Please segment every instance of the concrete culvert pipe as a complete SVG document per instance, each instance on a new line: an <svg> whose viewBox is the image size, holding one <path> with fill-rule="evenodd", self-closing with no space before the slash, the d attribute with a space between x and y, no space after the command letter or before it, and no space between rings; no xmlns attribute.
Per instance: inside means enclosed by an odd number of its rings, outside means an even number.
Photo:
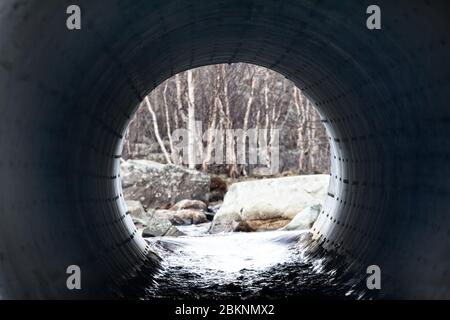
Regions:
<svg viewBox="0 0 450 320"><path fill-rule="evenodd" d="M332 171L327 202L312 231L317 245L343 255L355 272L365 272L368 265L380 265L383 277L381 296L403 298L450 298L450 67L450 7L447 1L376 1L382 12L382 30L369 30L366 25L368 1L256 0L159 0L125 1L119 0L35 1L1 0L0 8L0 298L72 298L104 296L107 289L133 277L148 260L146 242L138 235L125 207L119 173L122 136L139 101L162 81L179 72L199 66L221 63L244 62L265 66L283 74L297 84L315 104L327 128L332 146ZM83 271L83 290L66 290L68 265L79 265ZM68 30L66 9L72 2L81 8L81 30Z"/></svg>

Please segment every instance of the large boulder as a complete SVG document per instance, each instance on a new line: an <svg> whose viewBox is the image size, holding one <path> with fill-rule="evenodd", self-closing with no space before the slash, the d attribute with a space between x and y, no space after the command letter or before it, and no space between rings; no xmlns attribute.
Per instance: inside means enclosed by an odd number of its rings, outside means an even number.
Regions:
<svg viewBox="0 0 450 320"><path fill-rule="evenodd" d="M178 166L172 165L166 165L147 160L128 160L121 163L121 173L124 198L138 200L143 204L145 208L167 208L184 199L206 200L210 187L210 177L204 173L192 170L188 170Z"/></svg>
<svg viewBox="0 0 450 320"><path fill-rule="evenodd" d="M322 206L321 204L316 204L306 208L300 212L293 218L291 222L282 228L280 229L289 231L294 230L301 230L310 229L314 223L317 219L320 213Z"/></svg>
<svg viewBox="0 0 450 320"><path fill-rule="evenodd" d="M319 203L323 203L326 197L329 180L329 175L305 175L241 182L231 185L226 195L222 205L214 218L210 232L213 233L237 231L249 231L272 230L277 229L286 225L292 220L297 213L308 207Z"/></svg>

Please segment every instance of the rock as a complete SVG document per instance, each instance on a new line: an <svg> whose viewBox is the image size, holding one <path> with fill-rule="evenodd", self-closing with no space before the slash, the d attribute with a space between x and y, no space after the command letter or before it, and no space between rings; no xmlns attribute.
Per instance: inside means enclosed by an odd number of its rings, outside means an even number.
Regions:
<svg viewBox="0 0 450 320"><path fill-rule="evenodd" d="M155 210L151 217L146 222L146 226L142 233L143 237L177 236L184 235L182 231L175 227L179 225L183 225L200 224L204 223L208 221L206 215L202 211L189 210L188 209L175 211L171 210Z"/></svg>
<svg viewBox="0 0 450 320"><path fill-rule="evenodd" d="M131 216L137 218L142 219L146 217L146 212L140 201L128 200L126 200L127 212L129 212Z"/></svg>
<svg viewBox="0 0 450 320"><path fill-rule="evenodd" d="M185 236L186 234L178 229L176 226L172 226L165 234L164 236L169 236L174 237Z"/></svg>
<svg viewBox="0 0 450 320"><path fill-rule="evenodd" d="M143 229L147 226L147 222L146 220L134 217L132 217L132 220L135 225L137 229Z"/></svg>
<svg viewBox="0 0 450 320"><path fill-rule="evenodd" d="M246 232L265 231L276 230L281 228L287 225L291 220L284 218L275 218L271 219L248 220L244 221L233 221L232 225L233 231L238 232Z"/></svg>
<svg viewBox="0 0 450 320"><path fill-rule="evenodd" d="M143 230L142 235L144 237L155 237L164 236L167 232L172 226L171 222L166 220L163 220L158 223L154 223L148 226Z"/></svg>
<svg viewBox="0 0 450 320"><path fill-rule="evenodd" d="M230 232L236 229L257 230L272 230L281 227L289 222L296 214L309 206L319 203L323 203L326 197L329 179L329 175L307 175L303 176L296 176L241 182L231 185L222 205L214 218L210 233L226 232ZM275 223L274 219L283 220L279 223Z"/></svg>
<svg viewBox="0 0 450 320"><path fill-rule="evenodd" d="M175 212L167 210L156 210L147 222L147 227L143 230L142 237L153 237L164 236L167 232L172 226L171 220Z"/></svg>
<svg viewBox="0 0 450 320"><path fill-rule="evenodd" d="M171 206L170 210L176 210L174 211L188 209L202 211L206 211L207 207L205 203L199 200L192 200L187 199L177 202L172 208Z"/></svg>
<svg viewBox="0 0 450 320"><path fill-rule="evenodd" d="M207 201L206 197L210 189L210 176L201 172L186 169L173 165L166 165L146 160L128 160L121 163L121 172L123 192L125 198L130 199L139 199L145 208L169 208L179 201L185 199L203 200Z"/></svg>
<svg viewBox="0 0 450 320"><path fill-rule="evenodd" d="M293 218L291 222L280 230L301 230L310 229L314 223L317 219L317 218L320 213L322 207L321 204L316 204L306 208L300 212Z"/></svg>
<svg viewBox="0 0 450 320"><path fill-rule="evenodd" d="M127 211L130 215L134 223L138 229L141 229L146 227L149 219L153 213L150 209L150 212L146 212L140 201L126 200Z"/></svg>
<svg viewBox="0 0 450 320"><path fill-rule="evenodd" d="M171 221L173 225L187 225L204 223L208 221L206 216L204 212L193 210L180 210L175 212L170 221Z"/></svg>

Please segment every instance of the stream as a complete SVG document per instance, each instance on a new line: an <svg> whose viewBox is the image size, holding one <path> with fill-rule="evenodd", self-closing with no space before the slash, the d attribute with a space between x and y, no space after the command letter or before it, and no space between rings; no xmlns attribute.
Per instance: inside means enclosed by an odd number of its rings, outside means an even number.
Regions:
<svg viewBox="0 0 450 320"><path fill-rule="evenodd" d="M208 224L203 225L184 227L182 231L189 235L180 237L163 237L146 239L152 248L162 259L160 271L155 274L151 285L146 286L144 293L140 295L139 299L153 299L157 298L180 299L251 299L259 298L272 299L297 298L314 298L353 299L358 298L354 290L338 276L336 270L324 270L323 259L308 257L306 250L300 243L308 236L308 231L277 231L246 233L207 234Z"/></svg>

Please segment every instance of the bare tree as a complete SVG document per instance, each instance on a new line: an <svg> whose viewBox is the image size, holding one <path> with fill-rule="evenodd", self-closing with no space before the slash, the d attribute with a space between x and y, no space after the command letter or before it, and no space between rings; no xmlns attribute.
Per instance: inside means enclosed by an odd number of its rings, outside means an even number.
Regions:
<svg viewBox="0 0 450 320"><path fill-rule="evenodd" d="M158 122L155 111L154 112L153 108L147 95L144 99L146 105L152 117L152 119L154 130L155 135L161 149L167 162L168 163L172 163L171 158L168 153L161 138L159 131Z"/></svg>
<svg viewBox="0 0 450 320"><path fill-rule="evenodd" d="M219 86L220 78L218 75L214 78L213 101L213 109L212 113L211 118L208 122L207 135L206 147L206 151L204 159L202 163L202 170L206 171L208 170L208 166L212 158L213 144L217 142L213 140L217 139L216 134L216 126L218 115L220 102L219 93ZM215 153L219 152L215 149Z"/></svg>
<svg viewBox="0 0 450 320"><path fill-rule="evenodd" d="M247 175L253 167L265 164L249 165L250 146L247 142L249 136L236 134L237 128L244 133L253 128L259 137L259 146L267 146L260 156L264 158L267 167L270 167L271 154L275 151L276 133L280 132L283 137L280 141L281 158L285 159L283 170L291 170L303 173L329 172L329 140L324 127L312 104L294 84L273 71L258 66L243 64L210 66L184 72L168 80L153 91L151 107L139 108L125 135L123 152L126 157L132 157L141 153L146 144L150 147L139 156L149 157L149 153L157 152L167 160L167 155L175 164L184 165L181 156L175 149L171 133L175 129L186 129L191 133L188 138L187 166L193 170L199 162L203 171L226 173L231 176ZM226 151L226 164L218 165L216 161ZM225 148L221 149L216 147L218 141L226 141ZM202 123L205 134L199 129L198 122ZM235 135L228 135L229 130L234 130ZM224 134L216 135L214 130Z"/></svg>
<svg viewBox="0 0 450 320"><path fill-rule="evenodd" d="M191 169L195 169L196 157L196 137L197 129L196 131L195 110L195 85L192 73L192 70L187 70L188 94L188 124L187 122L188 130L188 167Z"/></svg>
<svg viewBox="0 0 450 320"><path fill-rule="evenodd" d="M240 170L239 174L243 175L247 175L247 172L245 164L246 161L246 137L245 133L247 132L249 124L250 113L254 98L255 86L256 81L255 77L255 73L254 70L250 77L250 93L247 102L246 107L246 111L244 116L243 129L244 134L242 135L240 143L241 152L241 156L243 157L242 162L244 162L244 164L241 164Z"/></svg>
<svg viewBox="0 0 450 320"><path fill-rule="evenodd" d="M171 155L172 154L174 153L174 146L172 136L171 126L170 122L169 107L167 100L167 91L169 82L167 81L164 86L163 97L164 102L164 106L166 121L166 126L168 139L169 141Z"/></svg>

